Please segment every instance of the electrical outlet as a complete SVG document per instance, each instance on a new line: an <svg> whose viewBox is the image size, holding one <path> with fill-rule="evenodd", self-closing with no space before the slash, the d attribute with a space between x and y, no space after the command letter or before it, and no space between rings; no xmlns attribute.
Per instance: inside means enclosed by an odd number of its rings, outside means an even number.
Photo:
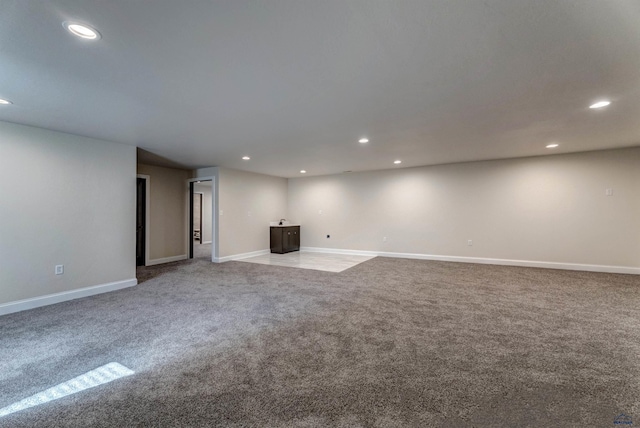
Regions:
<svg viewBox="0 0 640 428"><path fill-rule="evenodd" d="M56 265L55 268L55 273L56 275L60 275L64 274L64 265Z"/></svg>
<svg viewBox="0 0 640 428"><path fill-rule="evenodd" d="M224 215L223 214L223 210L220 210L219 213L220 216Z"/></svg>
<svg viewBox="0 0 640 428"><path fill-rule="evenodd" d="M605 191L605 195L608 196L612 196L613 194L613 189L609 188L608 187Z"/></svg>
<svg viewBox="0 0 640 428"><path fill-rule="evenodd" d="M323 213L323 211L321 210L319 210L319 215L322 215Z"/></svg>
<svg viewBox="0 0 640 428"><path fill-rule="evenodd" d="M382 240L383 242L387 242L387 237L383 237Z"/></svg>
<svg viewBox="0 0 640 428"><path fill-rule="evenodd" d="M473 241L472 240L468 240L468 246L472 246L473 245Z"/></svg>
<svg viewBox="0 0 640 428"><path fill-rule="evenodd" d="M247 214L248 217L251 217L251 211L248 211Z"/></svg>

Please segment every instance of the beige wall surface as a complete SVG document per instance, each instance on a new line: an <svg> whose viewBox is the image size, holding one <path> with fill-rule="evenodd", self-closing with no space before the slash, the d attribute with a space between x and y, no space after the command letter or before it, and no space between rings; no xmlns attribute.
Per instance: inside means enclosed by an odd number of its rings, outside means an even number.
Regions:
<svg viewBox="0 0 640 428"><path fill-rule="evenodd" d="M132 147L20 125L0 122L0 256L0 304L121 281L135 279L135 194L136 148ZM64 264L64 275L54 275L54 265Z"/></svg>
<svg viewBox="0 0 640 428"><path fill-rule="evenodd" d="M149 199L150 205L149 222L149 258L151 263L156 260L187 255L187 211L188 189L187 181L191 175L191 171L142 164L138 164L137 169L138 174L150 175L150 192Z"/></svg>
<svg viewBox="0 0 640 428"><path fill-rule="evenodd" d="M203 205L202 210L202 225L201 238L203 243L208 243L212 242L212 182L208 181L194 184L194 192L202 193L202 201Z"/></svg>
<svg viewBox="0 0 640 428"><path fill-rule="evenodd" d="M219 210L223 213L219 217L219 257L223 257L270 249L269 223L286 217L287 205L287 179L229 169L219 168L219 182L218 186L219 196Z"/></svg>
<svg viewBox="0 0 640 428"><path fill-rule="evenodd" d="M481 162L289 179L288 216L302 224L301 246L403 253L629 267L640 268L640 148L506 160ZM606 189L612 189L613 195L606 196Z"/></svg>

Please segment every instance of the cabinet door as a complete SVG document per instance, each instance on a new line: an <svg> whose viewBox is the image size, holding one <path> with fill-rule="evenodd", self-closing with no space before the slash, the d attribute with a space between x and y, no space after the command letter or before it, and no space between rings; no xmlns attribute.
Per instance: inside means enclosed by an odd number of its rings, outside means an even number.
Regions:
<svg viewBox="0 0 640 428"><path fill-rule="evenodd" d="M286 227L288 228L283 228L283 235L282 242L283 240L282 248L283 252L287 252L292 251L292 248L294 236L292 228Z"/></svg>
<svg viewBox="0 0 640 428"><path fill-rule="evenodd" d="M282 228L270 227L270 235L271 253L283 253L283 232Z"/></svg>
<svg viewBox="0 0 640 428"><path fill-rule="evenodd" d="M294 227L293 230L293 234L291 242L291 251L295 251L299 250L300 246L300 228L298 227Z"/></svg>

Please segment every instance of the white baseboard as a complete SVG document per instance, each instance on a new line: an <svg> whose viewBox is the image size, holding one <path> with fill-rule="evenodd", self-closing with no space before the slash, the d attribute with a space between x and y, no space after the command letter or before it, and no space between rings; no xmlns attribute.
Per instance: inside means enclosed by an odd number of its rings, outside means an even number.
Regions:
<svg viewBox="0 0 640 428"><path fill-rule="evenodd" d="M157 259L153 259L148 261L147 266L157 265L160 264L173 262L178 261L185 260L189 257L185 254L183 255L175 256Z"/></svg>
<svg viewBox="0 0 640 428"><path fill-rule="evenodd" d="M113 291L137 285L137 279L133 278L131 279L114 282L68 291L56 293L38 297L0 304L0 316L21 311L62 302L104 293Z"/></svg>
<svg viewBox="0 0 640 428"><path fill-rule="evenodd" d="M633 274L640 275L640 268L634 267L599 265L537 261L502 259L435 255L411 253L384 252L311 247L301 247L300 250L304 252L314 252L336 254L374 256L442 261L500 265L513 266L534 267L554 269L585 271L612 273Z"/></svg>
<svg viewBox="0 0 640 428"><path fill-rule="evenodd" d="M235 260L240 260L252 257L268 254L270 253L270 249L265 249L267 250L262 250L251 252L239 254L228 256L217 258L217 257L213 259L214 262L219 263Z"/></svg>

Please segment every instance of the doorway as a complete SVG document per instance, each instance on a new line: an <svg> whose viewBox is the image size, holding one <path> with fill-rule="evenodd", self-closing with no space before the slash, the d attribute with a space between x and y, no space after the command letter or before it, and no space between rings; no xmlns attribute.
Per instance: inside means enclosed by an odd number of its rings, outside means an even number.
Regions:
<svg viewBox="0 0 640 428"><path fill-rule="evenodd" d="M198 180L189 183L190 191L189 204L190 208L189 221L189 258L212 260L213 230L213 215L212 211L213 203L213 184L212 180Z"/></svg>
<svg viewBox="0 0 640 428"><path fill-rule="evenodd" d="M194 191L193 206L193 218L194 228L193 237L194 245L202 245L203 239L203 229L202 231L203 225L202 213L203 209L202 205L203 199L203 193Z"/></svg>
<svg viewBox="0 0 640 428"><path fill-rule="evenodd" d="M147 179L143 177L137 176L136 199L136 266L145 266L146 262L146 254L147 250L146 245L146 230L147 226L146 222L147 212L146 202L147 200Z"/></svg>

